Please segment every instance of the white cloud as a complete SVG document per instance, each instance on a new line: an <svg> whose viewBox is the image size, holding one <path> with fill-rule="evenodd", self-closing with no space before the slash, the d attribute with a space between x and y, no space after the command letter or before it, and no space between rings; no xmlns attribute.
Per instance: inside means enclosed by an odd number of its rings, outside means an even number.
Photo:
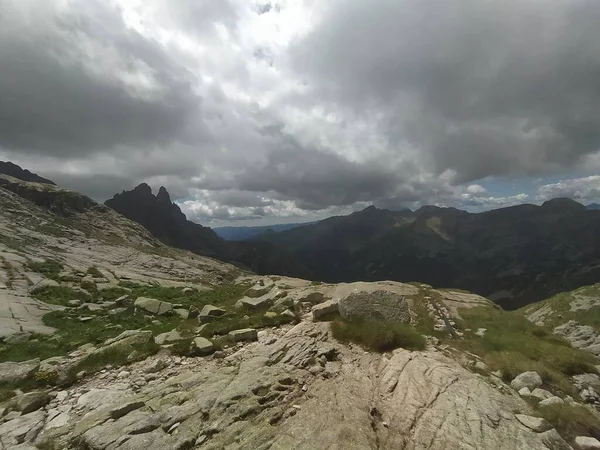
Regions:
<svg viewBox="0 0 600 450"><path fill-rule="evenodd" d="M565 197L573 199L585 204L596 202L600 202L600 176L595 175L586 177L561 180L555 183L544 185L538 188L537 197L538 201L544 201L558 197Z"/></svg>

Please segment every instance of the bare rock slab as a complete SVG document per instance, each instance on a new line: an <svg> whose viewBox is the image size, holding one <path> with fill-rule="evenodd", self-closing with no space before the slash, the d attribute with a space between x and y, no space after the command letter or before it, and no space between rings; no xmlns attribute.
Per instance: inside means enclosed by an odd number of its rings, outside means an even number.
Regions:
<svg viewBox="0 0 600 450"><path fill-rule="evenodd" d="M516 414L515 416L519 422L529 429L538 433L544 432L549 430L553 428L551 424L544 419L532 416L520 414Z"/></svg>

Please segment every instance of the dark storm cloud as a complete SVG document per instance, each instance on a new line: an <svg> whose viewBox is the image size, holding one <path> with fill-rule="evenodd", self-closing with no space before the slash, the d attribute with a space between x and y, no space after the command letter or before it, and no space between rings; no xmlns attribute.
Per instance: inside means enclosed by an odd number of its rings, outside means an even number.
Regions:
<svg viewBox="0 0 600 450"><path fill-rule="evenodd" d="M58 13L50 3L24 10L15 2L0 0L0 12L3 22L0 33L0 145L14 151L40 153L47 155L79 155L122 144L135 146L160 145L175 139L184 139L189 119L193 117L199 104L192 91L192 75L172 62L162 47L125 26L118 10L101 1L74 2L71 9Z"/></svg>
<svg viewBox="0 0 600 450"><path fill-rule="evenodd" d="M321 209L331 205L348 205L358 201L363 201L382 196L390 192L397 183L396 176L382 167L378 167L375 163L369 164L357 164L337 155L304 148L289 147L270 153L265 164L247 169L237 181L239 189L257 192L275 192L280 200L296 200L297 205L303 209Z"/></svg>
<svg viewBox="0 0 600 450"><path fill-rule="evenodd" d="M321 24L295 49L295 67L304 74L316 97L354 111L378 110L385 115L386 132L393 139L404 139L421 149L423 162L439 173L449 169L457 172L456 182L464 182L493 174L534 173L575 163L581 156L600 148L600 46L600 8L596 0L518 0L496 1L464 0L382 0L375 3L356 0L331 2Z"/></svg>

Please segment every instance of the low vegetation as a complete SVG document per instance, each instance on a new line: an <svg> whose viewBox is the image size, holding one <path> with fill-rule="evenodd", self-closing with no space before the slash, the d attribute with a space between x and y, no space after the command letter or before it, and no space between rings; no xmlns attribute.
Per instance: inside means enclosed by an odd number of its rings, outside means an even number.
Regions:
<svg viewBox="0 0 600 450"><path fill-rule="evenodd" d="M345 321L338 319L331 323L331 328L334 338L343 342L353 342L361 345L372 351L381 352L389 351L398 348L404 348L414 350L421 350L425 348L426 342L424 337L415 330L412 326L405 324L393 322L380 321L376 322L364 321Z"/></svg>
<svg viewBox="0 0 600 450"><path fill-rule="evenodd" d="M104 278L104 276L100 270L96 267L94 266L92 266L88 268L86 273L94 278Z"/></svg>
<svg viewBox="0 0 600 450"><path fill-rule="evenodd" d="M573 442L576 436L593 436L600 437L600 414L588 407L578 404L573 405L567 403L558 405L551 405L544 408L540 409L539 414L556 428L560 435L568 441Z"/></svg>
<svg viewBox="0 0 600 450"><path fill-rule="evenodd" d="M28 263L28 268L33 271L37 272L43 275L44 277L58 281L59 281L59 274L63 269L63 265L56 261L50 260L46 260L42 262L34 262L32 261Z"/></svg>
<svg viewBox="0 0 600 450"><path fill-rule="evenodd" d="M465 332L465 339L448 341L455 347L475 353L482 357L491 370L501 370L504 380L509 381L522 372L534 370L540 374L546 387L556 392L561 391L567 394L576 395L568 377L577 374L595 372L595 358L592 354L572 348L567 341L554 335L547 329L534 325L517 312L508 312L492 308L478 307L459 311L463 319L459 325ZM474 332L479 328L487 328L483 337L476 336Z"/></svg>

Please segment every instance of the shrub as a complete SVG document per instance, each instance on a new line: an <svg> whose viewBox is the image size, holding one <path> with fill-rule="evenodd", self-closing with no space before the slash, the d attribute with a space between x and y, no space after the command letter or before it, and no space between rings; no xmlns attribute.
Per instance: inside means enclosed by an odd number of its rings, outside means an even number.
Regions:
<svg viewBox="0 0 600 450"><path fill-rule="evenodd" d="M345 342L353 342L364 346L373 351L382 352L392 350L396 348L403 348L417 350L421 350L425 348L426 343L425 338L416 331L412 326L400 323L383 321L343 321L338 319L331 323L331 329L335 339Z"/></svg>
<svg viewBox="0 0 600 450"><path fill-rule="evenodd" d="M59 273L63 270L63 265L55 261L51 260L46 260L43 262L32 262L28 263L28 268L43 275L48 278L59 281Z"/></svg>

